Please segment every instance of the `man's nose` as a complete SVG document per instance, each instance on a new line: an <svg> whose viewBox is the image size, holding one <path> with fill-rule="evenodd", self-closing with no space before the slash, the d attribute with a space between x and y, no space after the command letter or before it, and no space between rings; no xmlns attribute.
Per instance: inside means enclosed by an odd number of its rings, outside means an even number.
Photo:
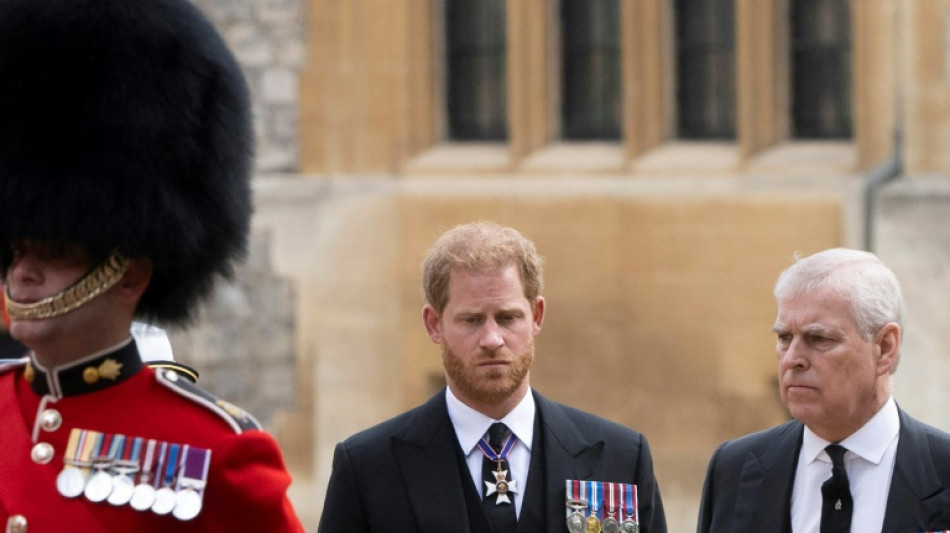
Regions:
<svg viewBox="0 0 950 533"><path fill-rule="evenodd" d="M15 258L11 263L6 274L6 285L13 285L40 281L42 278L42 271L34 257L29 254L24 254Z"/></svg>
<svg viewBox="0 0 950 533"><path fill-rule="evenodd" d="M794 336L782 355L782 365L789 368L807 368L810 363L807 354L806 346L801 337Z"/></svg>
<svg viewBox="0 0 950 533"><path fill-rule="evenodd" d="M492 320L487 320L484 325L480 341L480 347L487 351L493 352L499 348L505 343L501 334L500 328L496 322Z"/></svg>

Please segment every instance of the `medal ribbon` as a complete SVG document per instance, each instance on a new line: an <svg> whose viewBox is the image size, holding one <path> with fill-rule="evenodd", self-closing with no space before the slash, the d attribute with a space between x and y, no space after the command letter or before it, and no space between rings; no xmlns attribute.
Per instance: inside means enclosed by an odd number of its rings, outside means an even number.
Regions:
<svg viewBox="0 0 950 533"><path fill-rule="evenodd" d="M626 491L625 504L626 502L625 508L626 518L633 520L634 523L639 524L637 494L637 485L625 484L624 488Z"/></svg>
<svg viewBox="0 0 950 533"><path fill-rule="evenodd" d="M588 481L586 482L589 486L590 500L590 514L597 519L600 520L601 516L601 507L602 483L595 481Z"/></svg>
<svg viewBox="0 0 950 533"><path fill-rule="evenodd" d="M165 487L170 487L174 480L178 465L178 457L180 448L180 444L171 444L169 447L169 456L166 463L165 474L162 486Z"/></svg>
<svg viewBox="0 0 950 533"><path fill-rule="evenodd" d="M177 483L176 490L186 489L189 488L200 492L204 487L207 479L210 462L211 451L203 448L197 448L185 445L183 450L180 468L180 473Z"/></svg>
<svg viewBox="0 0 950 533"><path fill-rule="evenodd" d="M103 440L103 434L99 432L83 430L87 434L79 461L80 467L83 471L88 473L89 470L92 465L92 459L99 455Z"/></svg>
<svg viewBox="0 0 950 533"><path fill-rule="evenodd" d="M120 451L124 445L125 441L125 436L121 434L107 437L103 446L103 447L108 449L108 455L99 456L99 458L104 464L100 466L103 468L112 466L119 457Z"/></svg>
<svg viewBox="0 0 950 533"><path fill-rule="evenodd" d="M146 451L139 478L140 484L148 484L150 480L150 476L152 471L156 446L157 442L153 439L149 439L146 445Z"/></svg>
<svg viewBox="0 0 950 533"><path fill-rule="evenodd" d="M610 482L611 483L607 483L607 493L608 499L605 512L605 516L610 518L619 519L617 515L618 509L618 504L622 499L622 484Z"/></svg>
<svg viewBox="0 0 950 533"><path fill-rule="evenodd" d="M154 479L152 483L153 486L156 490L160 488L162 477L162 471L164 467L166 454L168 447L168 442L161 442L160 450L156 455L156 462L154 470Z"/></svg>
<svg viewBox="0 0 950 533"><path fill-rule="evenodd" d="M568 517L572 514L572 510L570 506L571 501L575 499L574 496L574 489L572 480L565 480L566 498L567 504L566 512Z"/></svg>
<svg viewBox="0 0 950 533"><path fill-rule="evenodd" d="M130 457L134 442L135 439L122 437L124 442L123 442L121 451L116 459L116 463L129 463Z"/></svg>
<svg viewBox="0 0 950 533"><path fill-rule="evenodd" d="M132 442L131 448L131 452L125 451L122 456L123 461L127 461L131 465L138 465L139 458L141 453L142 444L144 440L142 437L136 437L135 440L131 439L126 442Z"/></svg>
<svg viewBox="0 0 950 533"><path fill-rule="evenodd" d="M487 440L483 437L477 444L479 448L486 457L493 462L506 461L511 450L517 441L514 433L511 433L503 445L500 453L496 453L491 447Z"/></svg>
<svg viewBox="0 0 950 533"><path fill-rule="evenodd" d="M589 504L587 493L588 483L583 481L577 481L578 486L579 490L579 498L585 502ZM585 517L589 516L589 507L585 507L584 512Z"/></svg>
<svg viewBox="0 0 950 533"><path fill-rule="evenodd" d="M76 466L76 464L79 460L79 455L83 447L83 442L85 438L85 431L78 428L73 428L70 433L66 450L64 454L64 463L68 466Z"/></svg>

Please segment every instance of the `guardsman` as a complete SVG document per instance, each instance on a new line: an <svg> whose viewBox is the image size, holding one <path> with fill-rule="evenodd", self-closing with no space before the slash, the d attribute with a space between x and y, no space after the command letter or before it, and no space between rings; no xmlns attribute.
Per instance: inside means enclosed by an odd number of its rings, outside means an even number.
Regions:
<svg viewBox="0 0 950 533"><path fill-rule="evenodd" d="M29 349L29 357L0 366L0 527L9 532L295 532L303 530L285 493L291 481L276 443L246 412L201 390L175 369L146 367L129 329L134 319L171 326L185 326L218 276L228 277L245 250L251 212L252 131L247 87L236 62L207 19L185 0L0 0L0 263L11 335Z"/></svg>

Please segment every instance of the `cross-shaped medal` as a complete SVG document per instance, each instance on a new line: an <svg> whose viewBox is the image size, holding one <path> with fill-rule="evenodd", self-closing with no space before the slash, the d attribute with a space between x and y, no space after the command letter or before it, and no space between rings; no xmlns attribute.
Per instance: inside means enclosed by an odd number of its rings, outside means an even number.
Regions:
<svg viewBox="0 0 950 533"><path fill-rule="evenodd" d="M499 458L497 461L498 469L492 472L496 480L494 484L485 480L486 488L486 497L496 493L496 505L507 504L512 503L508 495L509 493L513 494L517 493L517 481L513 480L507 480L507 470L502 470L502 464L503 460Z"/></svg>

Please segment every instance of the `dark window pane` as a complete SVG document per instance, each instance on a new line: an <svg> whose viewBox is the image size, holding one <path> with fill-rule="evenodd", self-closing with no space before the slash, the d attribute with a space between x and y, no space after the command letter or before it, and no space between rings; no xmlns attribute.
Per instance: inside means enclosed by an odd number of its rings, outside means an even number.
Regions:
<svg viewBox="0 0 950 533"><path fill-rule="evenodd" d="M850 138L852 134L851 95L850 20L848 0L792 0L791 6L792 64L792 96L793 136L800 138Z"/></svg>
<svg viewBox="0 0 950 533"><path fill-rule="evenodd" d="M621 93L619 13L619 0L562 0L561 5L563 87L562 98L562 125L564 138L579 140L608 139L620 139Z"/></svg>
<svg viewBox="0 0 950 533"><path fill-rule="evenodd" d="M678 136L684 138L734 138L736 130L735 29L733 0L677 0L675 6L676 28L677 86L677 114Z"/></svg>
<svg viewBox="0 0 950 533"><path fill-rule="evenodd" d="M447 71L447 106L449 138L457 140L504 140L507 136L507 90L505 61L506 35L505 0L445 0L446 15Z"/></svg>

